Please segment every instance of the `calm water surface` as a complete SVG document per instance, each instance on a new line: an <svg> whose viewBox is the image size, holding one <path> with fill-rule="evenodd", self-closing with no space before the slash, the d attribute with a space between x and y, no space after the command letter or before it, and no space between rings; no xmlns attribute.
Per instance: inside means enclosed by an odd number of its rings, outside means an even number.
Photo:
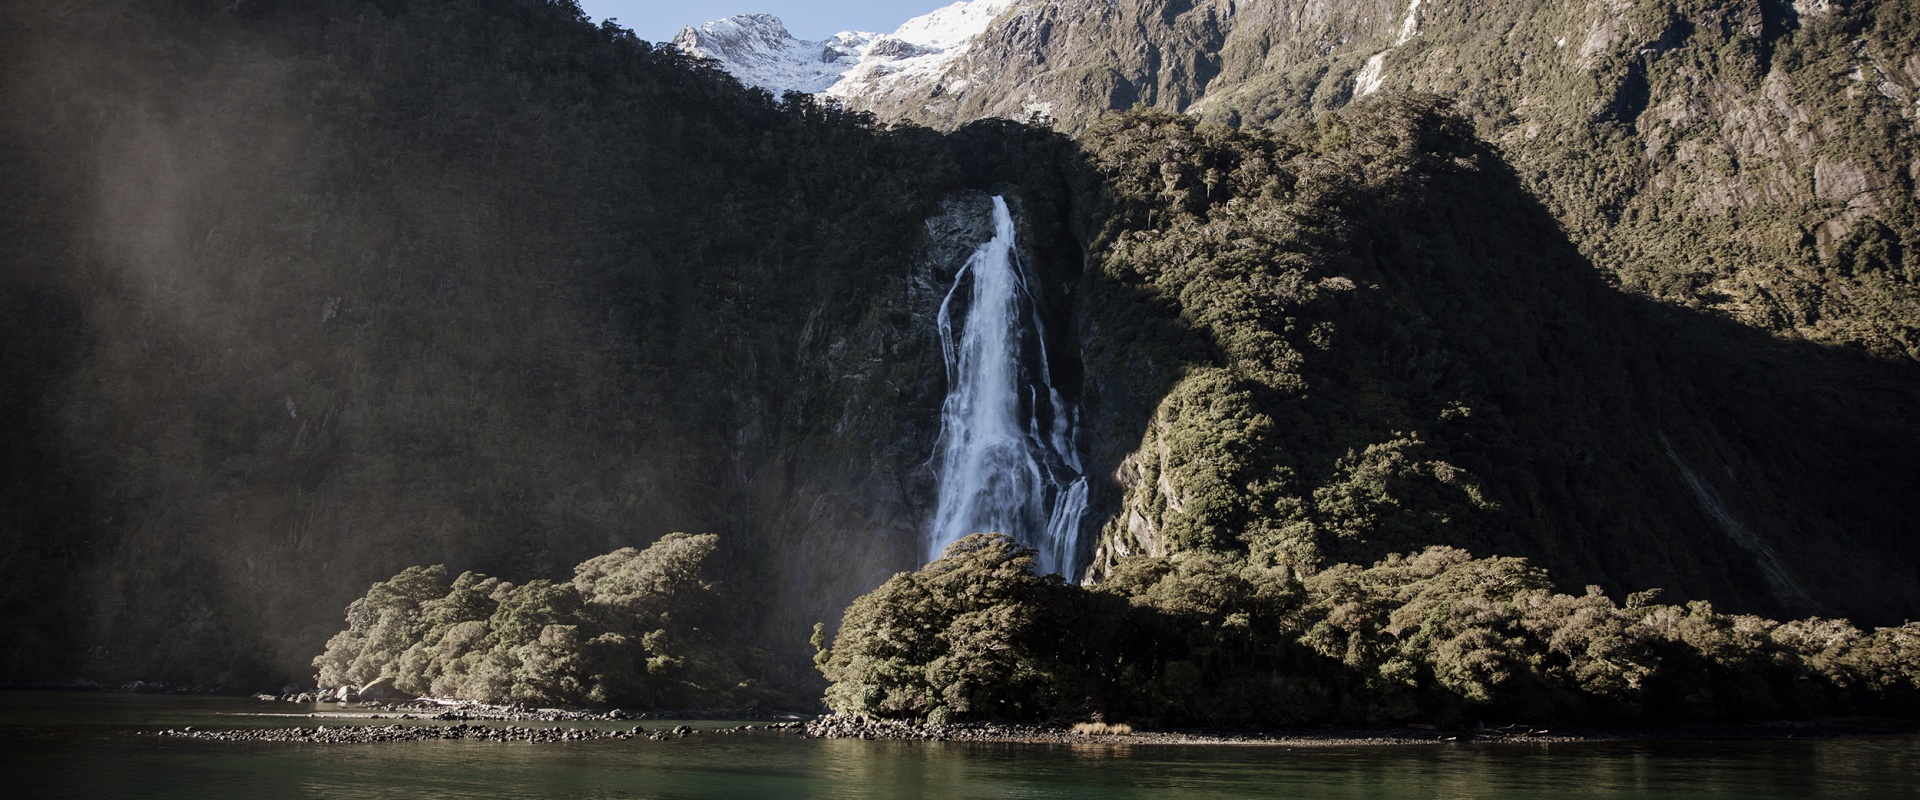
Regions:
<svg viewBox="0 0 1920 800"><path fill-rule="evenodd" d="M339 710L331 704L308 706L234 699L0 692L0 794L9 797L211 798L240 797L388 798L535 797L600 798L1210 798L1699 798L1920 797L1920 736L1778 741L1302 748L1226 746L1024 745L807 740L789 733L707 734L657 742L643 739L542 744L451 741L362 744L240 743L157 737L152 732L187 725L212 728L353 724L352 720L303 716Z"/></svg>

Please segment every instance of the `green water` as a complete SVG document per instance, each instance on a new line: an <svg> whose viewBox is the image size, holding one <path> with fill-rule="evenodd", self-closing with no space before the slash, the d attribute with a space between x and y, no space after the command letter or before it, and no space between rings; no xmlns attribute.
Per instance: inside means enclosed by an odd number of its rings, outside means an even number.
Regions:
<svg viewBox="0 0 1920 800"><path fill-rule="evenodd" d="M213 729L351 723L342 719L285 715L338 709L233 699L0 692L0 793L7 797L204 798L247 797L382 798L1159 798L1190 800L1249 797L1316 798L1697 798L1920 797L1920 736L1771 741L1303 748L1227 746L1019 745L808 740L789 733L702 734L672 740L611 740L545 744L442 741L375 744L243 743L152 736L152 732L187 725Z"/></svg>

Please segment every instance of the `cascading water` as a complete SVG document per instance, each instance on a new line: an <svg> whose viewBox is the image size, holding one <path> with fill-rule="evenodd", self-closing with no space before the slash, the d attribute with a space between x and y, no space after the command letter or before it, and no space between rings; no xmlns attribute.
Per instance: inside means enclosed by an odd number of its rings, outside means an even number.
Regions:
<svg viewBox="0 0 1920 800"><path fill-rule="evenodd" d="M995 236L970 256L941 305L938 322L949 387L942 413L938 506L929 536L929 558L935 558L951 543L974 532L1003 532L1038 549L1040 570L1074 578L1080 532L1087 505L1087 487L1078 453L1077 430L1079 412L1053 385L1037 300L1016 251L1014 222L1003 197L993 197ZM963 320L956 326L956 305L964 304Z"/></svg>

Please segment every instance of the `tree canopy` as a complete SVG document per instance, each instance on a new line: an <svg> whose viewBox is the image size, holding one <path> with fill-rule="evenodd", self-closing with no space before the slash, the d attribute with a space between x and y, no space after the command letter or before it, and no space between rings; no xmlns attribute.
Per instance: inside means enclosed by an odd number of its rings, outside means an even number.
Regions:
<svg viewBox="0 0 1920 800"><path fill-rule="evenodd" d="M699 626L719 596L709 564L718 544L715 534L667 534L646 549L624 548L580 563L571 582L535 580L519 586L467 571L449 581L444 566L412 567L372 588L347 608L347 628L334 636L314 663L321 687L360 686L389 677L400 690L428 696L506 703L592 705L613 703L654 708L735 707L780 697L751 675L767 667L768 654L718 641Z"/></svg>

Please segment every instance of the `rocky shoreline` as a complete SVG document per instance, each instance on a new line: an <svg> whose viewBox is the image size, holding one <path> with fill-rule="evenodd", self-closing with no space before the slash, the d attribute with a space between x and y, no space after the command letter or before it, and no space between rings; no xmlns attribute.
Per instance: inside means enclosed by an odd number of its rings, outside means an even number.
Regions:
<svg viewBox="0 0 1920 800"><path fill-rule="evenodd" d="M814 718L805 724L805 734L812 738L926 741L999 742L1021 744L1235 745L1326 747L1479 743L1562 743L1635 741L1822 738L1920 732L1915 726L1859 723L1796 722L1627 728L1550 728L1525 725L1461 728L1413 727L1134 731L1122 734L1089 734L1058 726L988 723L932 724L833 715Z"/></svg>
<svg viewBox="0 0 1920 800"><path fill-rule="evenodd" d="M1920 733L1920 726L1896 720L1848 719L1817 722L1767 722L1660 726L1540 726L1522 725L1455 727L1413 725L1372 727L1297 727L1293 728L1130 730L1123 732L1089 732L1059 725L982 722L937 724L836 715L817 716L764 709L683 709L640 711L533 707L430 698L340 702L334 692L293 692L253 695L257 700L332 705L294 716L338 720L338 724L271 728L180 728L154 732L159 736L224 741L347 743L446 740L549 743L617 739L661 740L691 736L760 733L798 734L807 738L1063 745L1221 745L1323 747L1402 745L1740 740L1844 737ZM579 723L724 720L746 723L723 727L660 726L588 727L577 724ZM145 683L133 691L183 693L181 688ZM577 723L537 727L507 723ZM89 684L84 690L98 691L105 687Z"/></svg>
<svg viewBox="0 0 1920 800"><path fill-rule="evenodd" d="M278 728L254 728L207 730L190 726L156 732L158 736L224 741L289 742L348 744L434 740L440 741L457 740L544 743L640 739L658 741L703 733L711 735L727 735L752 731L776 732L801 730L801 722L784 722L762 725L740 725L727 728L699 730L683 725L650 731L640 724L626 730L609 730L556 726L540 728L511 725L502 726L461 723L450 725L348 725Z"/></svg>
<svg viewBox="0 0 1920 800"><path fill-rule="evenodd" d="M1877 725L1838 723L1780 723L1662 728L1553 730L1521 725L1442 730L1416 727L1283 729L1251 731L1185 730L1139 731L1117 734L1091 734L1057 726L1002 723L929 724L834 715L807 720L702 728L680 725L650 729L640 724L618 730L584 727L475 724L463 721L443 726L415 716L411 724L360 725L350 724L266 728L200 729L191 726L156 732L158 736L221 741L347 744L437 740L545 743L644 739L656 741L689 737L761 733L798 734L808 738L1058 745L1204 745L1330 747L1472 744L1523 744L1639 741L1821 738L1917 732L1912 726L1893 728ZM563 721L601 721L607 717L572 711L575 716ZM380 715L353 715L359 719L381 719Z"/></svg>
<svg viewBox="0 0 1920 800"><path fill-rule="evenodd" d="M508 742L556 742L640 738L659 740L703 734L722 735L755 731L796 733L806 738L1065 745L1254 745L1296 747L1334 747L1400 745L1747 740L1920 734L1920 726L1908 721L1872 718L1676 725L1435 726L1429 725L1142 730L1086 730L1087 726L985 722L938 724L832 714L820 716L755 707L727 709L662 709L639 711L497 705L468 700L405 696L384 679L360 688L301 690L288 685L280 694L254 693L253 700L322 706L304 713L274 715L338 720L338 724L283 728L173 729L156 732L161 736L230 741L349 743L463 739ZM219 695L228 693L208 687L134 681L116 686L77 680L52 683L0 685L0 690ZM700 729L684 725L655 728L533 727L471 723L597 723L650 720L762 722Z"/></svg>
<svg viewBox="0 0 1920 800"><path fill-rule="evenodd" d="M806 723L806 734L813 738L929 741L994 742L1029 744L1084 744L1092 742L1135 745L1172 744L1338 746L1402 744L1432 744L1468 741L1587 742L1593 737L1522 726L1466 731L1408 728L1231 731L1143 730L1114 734L1090 734L1059 726L988 723L929 724L834 715L820 717Z"/></svg>
<svg viewBox="0 0 1920 800"><path fill-rule="evenodd" d="M647 711L629 711L617 708L604 711L572 708L539 708L526 706L489 704L472 701L425 698L390 701L343 701L314 697L312 692L277 696L268 694L254 695L255 699L266 701L283 701L303 704L339 703L341 716L359 717L472 722L564 722L650 720L729 720L792 721L805 720L809 715L755 708L731 709L659 709ZM375 712L369 715L356 714L343 709L353 709Z"/></svg>
<svg viewBox="0 0 1920 800"><path fill-rule="evenodd" d="M520 716L402 716L410 724L350 724L263 728L197 729L193 726L156 732L158 736L227 741L365 744L398 741L449 740L543 743L644 739L656 741L686 737L762 733L798 734L808 738L1060 745L1219 745L1305 747L1340 747L1400 745L1586 743L1631 741L1823 738L1920 732L1916 727L1860 723L1770 723L1660 728L1574 729L1556 730L1523 725L1445 729L1418 727L1277 729L1245 731L1207 730L1132 731L1118 734L1088 733L1058 726L999 723L933 724L832 715L808 719L707 728L680 725L650 729L642 725L618 729L552 725L544 727L484 724L505 721L590 722L621 718L581 711L568 711L564 717ZM350 719L380 720L381 714L351 714Z"/></svg>

